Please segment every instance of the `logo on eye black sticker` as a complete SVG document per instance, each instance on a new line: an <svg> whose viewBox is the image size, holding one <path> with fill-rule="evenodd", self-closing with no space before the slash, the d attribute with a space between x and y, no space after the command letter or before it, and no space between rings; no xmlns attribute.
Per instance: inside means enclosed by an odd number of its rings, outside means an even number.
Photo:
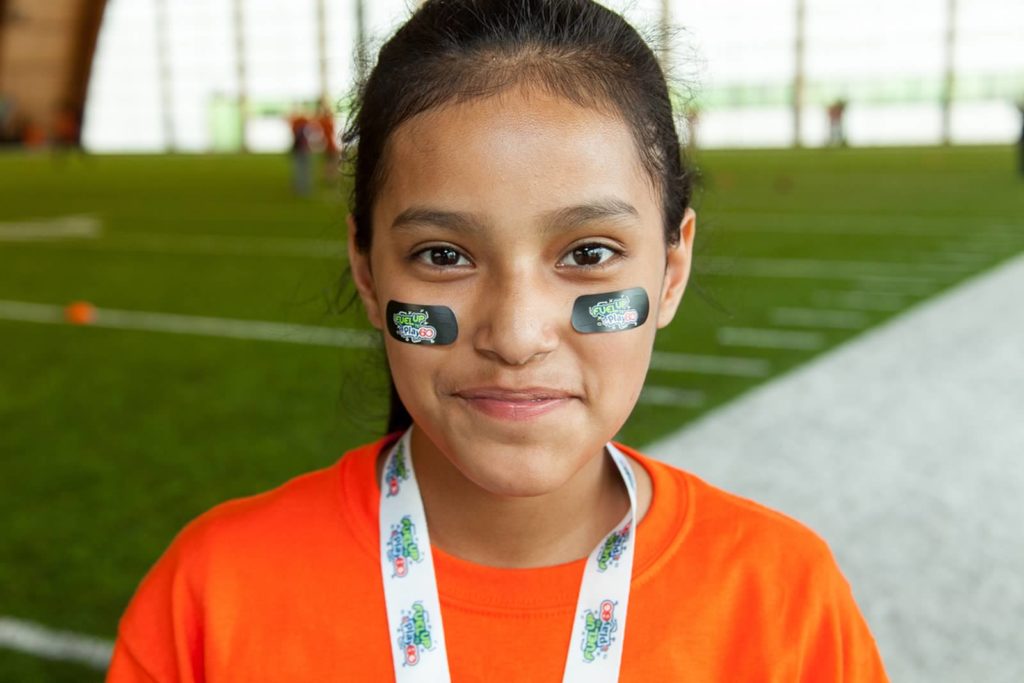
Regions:
<svg viewBox="0 0 1024 683"><path fill-rule="evenodd" d="M387 326L390 333L397 340L413 344L446 345L454 342L458 334L458 326L453 312L449 307L411 304L390 300L386 308Z"/></svg>
<svg viewBox="0 0 1024 683"><path fill-rule="evenodd" d="M643 324L647 320L649 309L649 301L645 290L639 286L630 289L598 294L581 296L576 299L572 314L572 326L580 333L613 332L629 329Z"/></svg>

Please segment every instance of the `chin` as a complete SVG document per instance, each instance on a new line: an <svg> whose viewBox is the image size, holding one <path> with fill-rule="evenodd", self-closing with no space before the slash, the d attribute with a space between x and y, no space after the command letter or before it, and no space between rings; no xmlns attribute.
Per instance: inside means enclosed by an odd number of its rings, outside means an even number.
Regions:
<svg viewBox="0 0 1024 683"><path fill-rule="evenodd" d="M560 489L584 464L584 454L574 457L575 450L548 445L544 446L528 446L519 444L490 443L481 445L468 453L458 453L453 460L463 475L481 488L495 495L511 497L531 497L547 494Z"/></svg>

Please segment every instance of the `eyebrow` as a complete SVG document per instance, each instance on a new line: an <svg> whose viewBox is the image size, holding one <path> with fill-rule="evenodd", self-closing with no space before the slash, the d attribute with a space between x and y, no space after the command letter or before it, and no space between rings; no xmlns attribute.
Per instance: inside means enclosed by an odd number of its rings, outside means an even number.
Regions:
<svg viewBox="0 0 1024 683"><path fill-rule="evenodd" d="M545 233L574 229L588 223L604 220L635 220L639 218L639 211L631 203L615 198L604 198L593 201L546 211L539 216L540 225ZM462 233L471 233L486 227L488 222L475 214L466 212L450 211L428 207L414 207L403 210L391 223L391 229L403 229L412 228L418 225L432 225Z"/></svg>

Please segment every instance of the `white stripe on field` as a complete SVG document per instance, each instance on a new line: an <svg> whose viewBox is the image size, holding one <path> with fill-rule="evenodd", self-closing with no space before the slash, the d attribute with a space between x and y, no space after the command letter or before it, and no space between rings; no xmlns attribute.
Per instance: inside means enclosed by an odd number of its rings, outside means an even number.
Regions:
<svg viewBox="0 0 1024 683"><path fill-rule="evenodd" d="M100 223L95 217L83 215L73 215L44 219L0 222L0 241L35 242L74 238L98 238L100 231Z"/></svg>
<svg viewBox="0 0 1024 683"><path fill-rule="evenodd" d="M715 227L728 232L777 234L799 234L839 236L877 236L888 237L941 236L952 237L963 234L965 227L979 231L978 236L984 236L1016 242L1020 241L1020 233L1000 224L979 225L968 223L953 225L920 223L900 225L873 222L849 223L801 223L791 217L780 223L734 223L729 220L719 221Z"/></svg>
<svg viewBox="0 0 1024 683"><path fill-rule="evenodd" d="M812 300L817 304L832 306L840 306L853 309L871 311L896 311L905 308L908 304L906 295L888 292L871 292L856 290L839 291L819 290L813 293Z"/></svg>
<svg viewBox="0 0 1024 683"><path fill-rule="evenodd" d="M216 235L200 234L120 233L99 241L82 245L96 249L112 248L134 251L173 252L206 255L283 255L337 260L343 256L344 244L341 236L336 240L297 238Z"/></svg>
<svg viewBox="0 0 1024 683"><path fill-rule="evenodd" d="M715 210L709 214L713 219L718 217L743 218L743 224L731 225L731 220L725 220L727 230L793 232L813 231L817 232L846 231L852 234L873 233L896 235L903 233L933 233L945 227L955 234L962 234L966 227L973 231L992 230L996 235L1021 236L1024 225L1018 217L975 215L952 216L944 215L937 216L894 214L822 214L795 212L754 212L723 210Z"/></svg>
<svg viewBox="0 0 1024 683"><path fill-rule="evenodd" d="M961 252L975 254L979 256L984 255L992 257L1000 256L1003 252L1000 245L987 244L983 236L971 233L961 235L961 239L955 240L944 240L939 245L942 250L949 252ZM996 241L1000 242L1004 239L997 236ZM1021 237L1024 238L1024 232Z"/></svg>
<svg viewBox="0 0 1024 683"><path fill-rule="evenodd" d="M825 336L817 332L796 331L742 327L722 327L717 330L717 341L724 346L736 346L762 348L802 350L816 350L822 348L825 344Z"/></svg>
<svg viewBox="0 0 1024 683"><path fill-rule="evenodd" d="M728 276L781 278L840 279L869 277L906 278L915 279L963 275L967 272L962 264L877 262L780 258L750 258L712 257L698 261L696 266L701 273Z"/></svg>
<svg viewBox="0 0 1024 683"><path fill-rule="evenodd" d="M0 647L10 649L48 659L80 663L95 669L104 670L108 667L112 654L113 644L107 640L66 631L53 629L24 620L0 616Z"/></svg>
<svg viewBox="0 0 1024 683"><path fill-rule="evenodd" d="M97 308L95 321L89 326L117 329L130 329L244 339L252 339L310 345L368 349L380 347L379 336L376 332L273 322L111 309ZM64 323L64 310L62 306L0 300L0 319L47 323Z"/></svg>
<svg viewBox="0 0 1024 683"><path fill-rule="evenodd" d="M638 401L643 404L679 407L699 407L705 403L705 395L699 391L682 389L671 387L647 385L643 387Z"/></svg>
<svg viewBox="0 0 1024 683"><path fill-rule="evenodd" d="M965 250L950 250L946 251L933 252L933 257L937 259L942 259L957 263L962 263L977 267L983 266L993 261L997 257L991 253Z"/></svg>
<svg viewBox="0 0 1024 683"><path fill-rule="evenodd" d="M208 234L113 233L97 239L58 242L51 238L7 238L0 230L0 240L33 241L33 244L100 251L118 251L193 254L214 256L223 255L279 255L339 260L344 254L344 244L342 236L335 240L254 236L239 236ZM69 232L63 238L95 237L95 235L73 234Z"/></svg>
<svg viewBox="0 0 1024 683"><path fill-rule="evenodd" d="M744 377L763 377L769 375L771 371L771 363L765 359L721 356L700 355L659 351L653 351L650 366L652 370Z"/></svg>
<svg viewBox="0 0 1024 683"><path fill-rule="evenodd" d="M878 287L884 290L899 290L907 294L926 295L935 292L940 286L934 279L910 276L863 276L855 279L856 286L868 289Z"/></svg>
<svg viewBox="0 0 1024 683"><path fill-rule="evenodd" d="M1005 233L997 233L993 234L989 233L971 234L963 238L973 244L980 246L987 246L996 249L1003 253L1007 248L1020 247L1024 239L1024 232L1018 232L1013 234Z"/></svg>
<svg viewBox="0 0 1024 683"><path fill-rule="evenodd" d="M770 314L770 320L774 325L817 328L850 329L859 329L867 327L871 319L863 313L852 311L790 307L780 307L772 310Z"/></svg>
<svg viewBox="0 0 1024 683"><path fill-rule="evenodd" d="M97 308L93 326L120 329L134 329L305 344L354 348L379 348L379 336L374 332L259 321ZM651 368L656 370L745 377L762 377L770 374L771 369L769 361L755 358L721 357L655 351L652 355ZM54 305L0 300L0 319L47 323L61 323L65 321L63 307Z"/></svg>
<svg viewBox="0 0 1024 683"><path fill-rule="evenodd" d="M0 318L10 320L44 323L59 323L64 322L64 315L63 310L60 306L14 301L0 300Z"/></svg>

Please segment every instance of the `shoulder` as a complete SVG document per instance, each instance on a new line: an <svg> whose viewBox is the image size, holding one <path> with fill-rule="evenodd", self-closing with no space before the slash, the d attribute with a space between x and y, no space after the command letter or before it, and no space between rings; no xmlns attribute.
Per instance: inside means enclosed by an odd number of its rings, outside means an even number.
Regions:
<svg viewBox="0 0 1024 683"><path fill-rule="evenodd" d="M316 570L341 575L356 562L349 519L345 514L346 492L355 491L347 475L372 469L380 441L349 450L331 465L293 477L277 487L257 494L225 501L198 515L182 528L140 582L119 621L116 659L123 668L130 659L170 680L182 665L195 672L203 669L203 647L211 633L230 642L235 623L251 623L286 610L286 604L298 594L304 604L316 603L307 593L323 583Z"/></svg>
<svg viewBox="0 0 1024 683"><path fill-rule="evenodd" d="M166 592L178 585L187 586L189 594L200 596L218 582L229 582L242 573L250 574L292 564L320 548L327 547L345 525L344 505L346 469L371 466L381 442L377 441L349 450L332 464L294 477L267 491L222 502L195 517L180 530L140 583L133 602L147 593Z"/></svg>
<svg viewBox="0 0 1024 683"><path fill-rule="evenodd" d="M797 519L755 501L717 487L689 472L629 449L648 470L654 482L654 506L678 506L678 525L651 581L662 614L669 586L687 586L689 590L675 595L681 609L674 611L688 616L681 628L692 629L692 616L700 615L700 636L710 643L730 643L726 650L745 653L738 661L760 671L764 661L776 661L780 667L795 666L778 680L823 681L888 681L877 646L828 543L815 531ZM729 680L752 680L752 675L738 675Z"/></svg>
<svg viewBox="0 0 1024 683"><path fill-rule="evenodd" d="M228 500L211 508L190 521L177 535L167 552L186 551L187 555L200 558L221 555L236 557L242 552L250 557L272 553L288 553L294 548L315 542L317 537L334 535L345 520L342 508L346 492L346 480L354 471L372 468L384 438L349 450L332 464L294 477L274 488L257 494Z"/></svg>
<svg viewBox="0 0 1024 683"><path fill-rule="evenodd" d="M268 539L290 532L308 531L308 524L297 525L296 521L301 519L307 522L321 519L332 506L331 493L339 476L340 461L329 466L296 476L274 488L263 492L222 502L200 514L185 525L172 541L169 552L179 551L190 557L203 556L214 550L228 547L239 550L246 550L260 539L263 546Z"/></svg>
<svg viewBox="0 0 1024 683"><path fill-rule="evenodd" d="M780 511L712 484L688 471L626 447L626 451L637 459L649 472L654 483L655 505L672 505L681 507L682 527L679 532L686 552L719 556L727 554L741 564L745 559L762 568L774 566L780 571L817 569L829 572L835 569L834 556L827 542L806 524Z"/></svg>

